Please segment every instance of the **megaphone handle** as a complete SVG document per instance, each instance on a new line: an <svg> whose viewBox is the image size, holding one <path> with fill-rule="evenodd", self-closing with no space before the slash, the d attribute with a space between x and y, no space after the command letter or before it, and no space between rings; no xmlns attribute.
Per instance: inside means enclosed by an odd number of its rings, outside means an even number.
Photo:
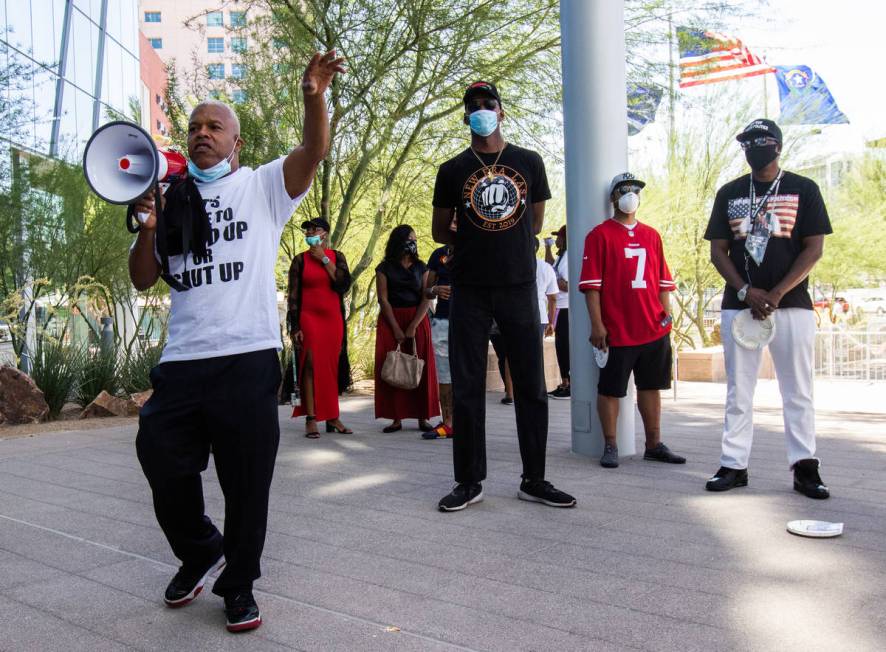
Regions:
<svg viewBox="0 0 886 652"><path fill-rule="evenodd" d="M139 232L142 224L135 214L135 209L134 205L130 205L127 207L126 220L126 225L127 229L130 233L135 234Z"/></svg>

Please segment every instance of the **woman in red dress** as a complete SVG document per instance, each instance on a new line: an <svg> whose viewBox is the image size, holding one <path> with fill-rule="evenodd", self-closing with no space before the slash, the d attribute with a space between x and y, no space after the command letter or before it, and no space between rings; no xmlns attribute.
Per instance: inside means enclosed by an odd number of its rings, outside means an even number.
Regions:
<svg viewBox="0 0 886 652"><path fill-rule="evenodd" d="M296 361L300 401L294 408L292 416L306 416L306 437L319 438L317 421L326 421L326 432L351 433L339 419L339 367L345 339L343 296L352 283L345 256L339 251L324 248L330 224L319 216L301 224L309 250L294 257L289 272L288 307L287 318Z"/></svg>
<svg viewBox="0 0 886 652"><path fill-rule="evenodd" d="M387 433L402 430L402 420L406 418L418 418L420 430L425 431L432 429L429 419L440 414L437 378L428 314L430 303L426 296L428 269L418 258L415 231L408 225L399 225L392 230L385 249L385 258L376 268L377 293L380 309L377 327L375 358L375 417L392 419L392 423L382 430ZM416 353L425 363L421 382L417 388L408 390L393 387L382 381L381 372L387 352L395 350L399 342L404 352L411 352L414 343Z"/></svg>

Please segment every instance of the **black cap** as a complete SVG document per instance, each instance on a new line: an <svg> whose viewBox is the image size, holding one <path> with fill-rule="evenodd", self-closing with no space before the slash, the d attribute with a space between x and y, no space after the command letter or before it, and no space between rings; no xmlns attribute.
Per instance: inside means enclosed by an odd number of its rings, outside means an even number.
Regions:
<svg viewBox="0 0 886 652"><path fill-rule="evenodd" d="M478 81L469 85L466 90L463 99L464 104L467 104L477 93L484 93L491 96L501 104L501 100L497 89L495 85L489 82L483 81Z"/></svg>
<svg viewBox="0 0 886 652"><path fill-rule="evenodd" d="M305 221L301 224L301 229L306 229L311 226L318 227L323 229L327 232L330 232L330 226L327 220L321 217L314 217L309 220Z"/></svg>
<svg viewBox="0 0 886 652"><path fill-rule="evenodd" d="M782 145L782 133L779 127L774 121L767 119L756 119L749 124L736 136L736 140L742 142L758 136L769 136L775 138Z"/></svg>

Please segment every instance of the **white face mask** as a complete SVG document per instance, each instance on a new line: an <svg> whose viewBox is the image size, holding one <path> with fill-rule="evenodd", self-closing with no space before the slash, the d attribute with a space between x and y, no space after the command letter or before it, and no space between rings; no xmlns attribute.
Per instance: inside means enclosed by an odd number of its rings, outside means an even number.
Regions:
<svg viewBox="0 0 886 652"><path fill-rule="evenodd" d="M638 195L632 191L621 196L618 200L617 204L620 211L626 214L632 214L636 212L639 206L640 200Z"/></svg>

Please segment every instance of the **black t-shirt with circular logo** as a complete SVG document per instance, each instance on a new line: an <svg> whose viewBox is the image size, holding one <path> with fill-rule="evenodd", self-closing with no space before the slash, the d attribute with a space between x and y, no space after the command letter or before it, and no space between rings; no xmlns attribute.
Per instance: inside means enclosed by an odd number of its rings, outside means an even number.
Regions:
<svg viewBox="0 0 886 652"><path fill-rule="evenodd" d="M434 207L456 209L457 223L452 271L454 285L506 286L535 282L535 255L532 204L550 199L551 195L542 158L535 152L508 143L494 166L498 153L477 153L485 165L485 169L469 148L441 165L438 171L433 198Z"/></svg>

